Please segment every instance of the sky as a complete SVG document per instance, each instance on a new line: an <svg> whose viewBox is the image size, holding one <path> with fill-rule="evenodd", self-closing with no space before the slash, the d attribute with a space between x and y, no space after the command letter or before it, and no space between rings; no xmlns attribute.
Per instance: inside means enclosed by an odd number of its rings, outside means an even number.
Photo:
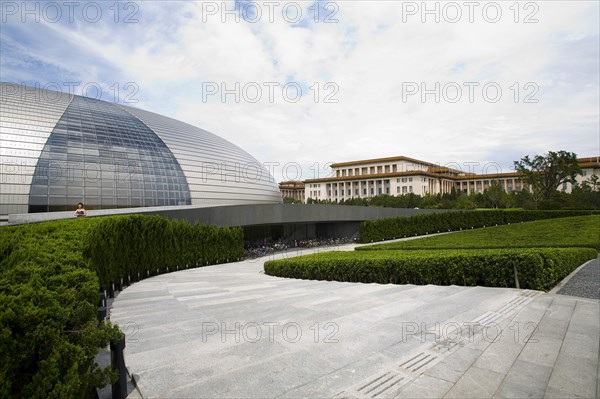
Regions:
<svg viewBox="0 0 600 399"><path fill-rule="evenodd" d="M0 80L85 95L145 109L195 125L227 139L270 166L277 181L326 177L329 163L402 155L472 172L510 172L514 160L529 155L561 150L576 152L579 157L600 155L600 1L413 2L409 1L168 1L81 2L3 1L0 28Z"/></svg>

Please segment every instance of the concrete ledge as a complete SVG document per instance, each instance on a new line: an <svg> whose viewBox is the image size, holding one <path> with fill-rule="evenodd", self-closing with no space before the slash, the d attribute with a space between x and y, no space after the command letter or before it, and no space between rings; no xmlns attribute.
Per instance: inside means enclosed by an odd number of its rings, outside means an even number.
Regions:
<svg viewBox="0 0 600 399"><path fill-rule="evenodd" d="M435 209L382 208L374 207L312 204L308 205L276 204L252 204L248 205L214 206L179 206L94 210L88 210L88 217L129 214L161 215L173 219L179 219L222 226L245 226L279 224L304 223L353 222L358 222L389 217L406 217L414 215L448 211ZM57 212L22 214L11 214L8 221L10 225L74 218L72 211L66 212Z"/></svg>

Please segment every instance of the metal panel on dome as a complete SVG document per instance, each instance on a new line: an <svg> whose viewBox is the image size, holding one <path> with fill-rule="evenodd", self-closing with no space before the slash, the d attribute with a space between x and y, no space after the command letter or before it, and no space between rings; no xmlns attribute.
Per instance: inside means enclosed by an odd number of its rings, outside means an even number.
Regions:
<svg viewBox="0 0 600 399"><path fill-rule="evenodd" d="M186 123L150 112L131 107L121 106L141 120L161 138L177 159L187 179L190 190L192 205L224 205L272 203L282 203L281 195L277 184L266 168L248 153L230 142L214 134Z"/></svg>
<svg viewBox="0 0 600 399"><path fill-rule="evenodd" d="M37 162L49 136L71 101L72 96L66 93L44 90L19 84L0 82L0 222L5 221L9 213L22 213L27 212L29 191Z"/></svg>
<svg viewBox="0 0 600 399"><path fill-rule="evenodd" d="M0 224L7 222L9 214L73 209L80 200L90 209L101 209L198 204L204 206L248 204L281 203L281 196L277 184L266 168L248 153L230 142L209 132L176 120L138 109L73 95L0 81Z"/></svg>

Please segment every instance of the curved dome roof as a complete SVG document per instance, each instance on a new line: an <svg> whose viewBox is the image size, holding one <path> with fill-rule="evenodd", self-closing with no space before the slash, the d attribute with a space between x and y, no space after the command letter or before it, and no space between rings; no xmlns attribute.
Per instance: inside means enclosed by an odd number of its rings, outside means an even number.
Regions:
<svg viewBox="0 0 600 399"><path fill-rule="evenodd" d="M0 217L13 213L71 210L80 200L90 209L104 209L136 207L180 205L204 205L209 206L282 202L277 184L264 166L244 150L219 136L180 121L139 109L84 97L1 82L0 103L2 110L0 117Z"/></svg>

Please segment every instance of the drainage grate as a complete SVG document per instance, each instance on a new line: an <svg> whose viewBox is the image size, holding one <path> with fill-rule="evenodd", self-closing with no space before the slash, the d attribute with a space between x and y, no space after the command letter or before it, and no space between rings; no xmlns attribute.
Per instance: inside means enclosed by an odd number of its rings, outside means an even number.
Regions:
<svg viewBox="0 0 600 399"><path fill-rule="evenodd" d="M359 394L373 398L377 398L378 396L388 392L404 379L400 374L392 371L388 371L373 380L362 386L357 390Z"/></svg>

